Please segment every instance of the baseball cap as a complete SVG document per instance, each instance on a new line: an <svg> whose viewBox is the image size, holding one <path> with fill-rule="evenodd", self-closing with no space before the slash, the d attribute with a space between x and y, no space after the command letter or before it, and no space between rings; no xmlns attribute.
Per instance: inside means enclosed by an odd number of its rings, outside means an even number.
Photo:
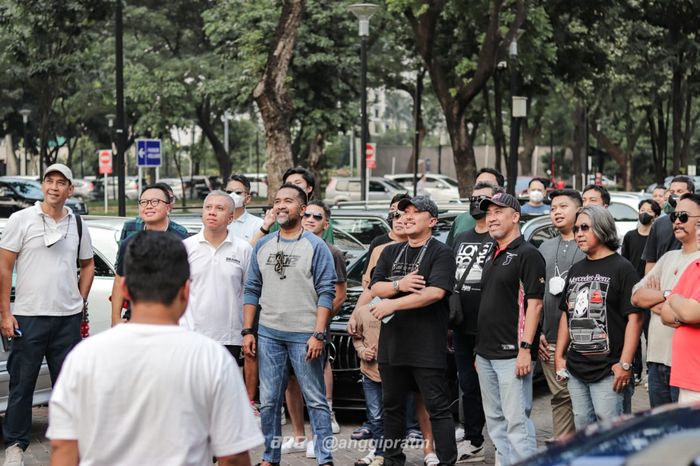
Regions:
<svg viewBox="0 0 700 466"><path fill-rule="evenodd" d="M498 193L493 196L485 199L481 201L479 206L480 210L485 212L490 204L496 205L502 207L509 207L515 210L516 212L521 213L521 209L520 204L516 198L511 195L507 193Z"/></svg>
<svg viewBox="0 0 700 466"><path fill-rule="evenodd" d="M403 199L399 202L397 207L399 211L403 211L408 205L412 205L419 211L424 211L430 213L432 217L438 218L438 208L436 204L426 196L416 196L410 199Z"/></svg>
<svg viewBox="0 0 700 466"><path fill-rule="evenodd" d="M65 165L60 163L55 163L46 168L42 180L51 172L58 172L62 174L72 185L73 182L73 175L71 169Z"/></svg>

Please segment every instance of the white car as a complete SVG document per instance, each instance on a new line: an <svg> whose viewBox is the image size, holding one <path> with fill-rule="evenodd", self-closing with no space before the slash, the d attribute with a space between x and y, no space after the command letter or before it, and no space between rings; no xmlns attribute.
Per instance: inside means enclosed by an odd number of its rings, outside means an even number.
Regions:
<svg viewBox="0 0 700 466"><path fill-rule="evenodd" d="M252 197L258 197L267 198L268 194L267 177L267 173L244 173L243 175L250 181L251 185L250 193Z"/></svg>
<svg viewBox="0 0 700 466"><path fill-rule="evenodd" d="M437 202L447 202L460 199L458 181L446 175L426 173L423 180L419 173L419 194L423 193L429 195L431 199ZM385 177L392 180L406 188L411 195L413 193L414 179L413 173L404 173L403 174L385 175Z"/></svg>

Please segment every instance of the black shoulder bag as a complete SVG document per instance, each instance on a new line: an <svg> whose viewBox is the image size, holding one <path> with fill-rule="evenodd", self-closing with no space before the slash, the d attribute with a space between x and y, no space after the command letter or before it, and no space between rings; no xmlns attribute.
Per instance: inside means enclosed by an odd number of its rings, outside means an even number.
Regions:
<svg viewBox="0 0 700 466"><path fill-rule="evenodd" d="M464 283L479 255L484 246L485 241L482 241L476 254L467 266L460 279L453 290L448 300L449 311L448 322L449 328L454 329L458 328L462 323L464 319L464 311L462 307L460 296L460 292L462 289Z"/></svg>

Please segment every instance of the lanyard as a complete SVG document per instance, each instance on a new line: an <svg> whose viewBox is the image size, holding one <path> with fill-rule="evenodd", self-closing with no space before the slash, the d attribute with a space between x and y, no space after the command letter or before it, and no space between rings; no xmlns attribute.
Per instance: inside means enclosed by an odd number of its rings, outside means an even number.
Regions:
<svg viewBox="0 0 700 466"><path fill-rule="evenodd" d="M406 242L402 248L397 256L396 260L394 262L394 267L398 262L402 255L404 256L403 267L404 272L408 273L407 254L408 242ZM427 245L428 246L433 237L431 236L421 248L418 255L417 259L415 263L415 270L419 270L418 269L427 249Z"/></svg>

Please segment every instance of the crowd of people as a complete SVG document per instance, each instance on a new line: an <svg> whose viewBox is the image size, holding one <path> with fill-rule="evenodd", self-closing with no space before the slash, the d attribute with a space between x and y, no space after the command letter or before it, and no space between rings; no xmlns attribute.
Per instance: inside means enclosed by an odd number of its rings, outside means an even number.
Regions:
<svg viewBox="0 0 700 466"><path fill-rule="evenodd" d="M264 444L261 466L278 466L284 453L303 452L322 466L333 465L332 436L340 431L333 410L333 381L327 348L330 322L345 302L347 273L344 255L333 243L332 210L314 196L315 179L303 167L288 170L263 219L249 213L250 183L243 175L232 175L224 191L210 191L202 205L202 231L192 236L169 216L175 196L166 184L146 185L139 198L139 217L123 225L111 299L113 328L79 343L87 317L87 299L95 272L89 229L64 203L73 191L71 170L63 164L48 166L41 183L45 200L10 216L0 241L0 331L12 346L8 362L10 392L3 430L7 466L21 465L30 440L33 389L44 357L54 386L48 414L52 464L193 464L249 465L251 449ZM630 412L634 388L645 379L641 334L645 336L649 405L700 400L700 355L695 338L700 330L700 199L690 178L680 175L639 204L639 226L619 240L608 191L597 183L579 191L565 188L547 191L541 179L529 183L527 205L504 191L502 174L486 167L478 173L467 211L456 218L445 244L433 237L439 207L426 196L397 195L388 206L389 233L373 240L362 280L363 290L348 323L362 374L368 421L352 433L354 439L371 439L372 449L354 463L358 466L405 465L404 448L411 439L421 441L426 466L484 461L484 426L496 449L496 462L503 466L516 463L536 452L536 432L532 417L534 365L541 364L551 396L554 441L599 420ZM522 236L520 229L522 215L549 215L558 234L536 248ZM464 426L455 425L445 371L451 356L456 360ZM294 436L282 438L286 407ZM304 406L310 418L310 436L304 430ZM11 285L15 283L14 306L10 306Z"/></svg>

